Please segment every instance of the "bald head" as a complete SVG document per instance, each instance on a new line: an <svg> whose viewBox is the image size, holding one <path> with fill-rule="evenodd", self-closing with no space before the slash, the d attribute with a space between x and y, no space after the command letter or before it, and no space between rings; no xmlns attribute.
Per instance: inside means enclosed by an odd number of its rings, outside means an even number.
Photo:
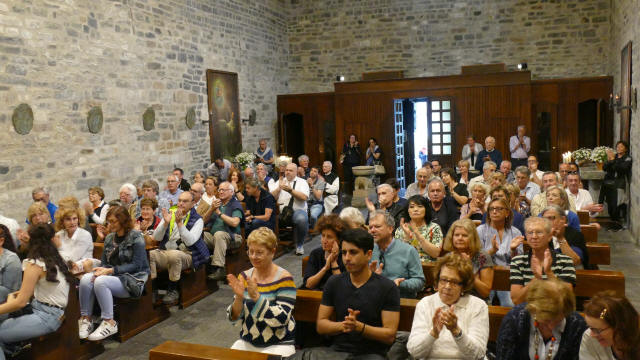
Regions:
<svg viewBox="0 0 640 360"><path fill-rule="evenodd" d="M285 176L288 181L293 181L295 178L297 174L297 166L295 163L291 163L287 165L285 169Z"/></svg>

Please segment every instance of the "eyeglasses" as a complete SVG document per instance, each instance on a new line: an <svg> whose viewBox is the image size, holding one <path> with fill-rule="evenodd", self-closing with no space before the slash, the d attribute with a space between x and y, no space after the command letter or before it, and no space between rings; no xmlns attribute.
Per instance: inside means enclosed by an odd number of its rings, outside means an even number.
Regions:
<svg viewBox="0 0 640 360"><path fill-rule="evenodd" d="M460 286L462 286L462 282L461 282L457 280L440 277L439 280L439 284L443 286L445 286L449 285L453 287Z"/></svg>
<svg viewBox="0 0 640 360"><path fill-rule="evenodd" d="M589 328L593 334L598 335L599 335L604 331L610 328L611 327L606 327L601 329L593 328L594 327L589 327Z"/></svg>
<svg viewBox="0 0 640 360"><path fill-rule="evenodd" d="M507 210L503 207L489 207L488 210L490 212L498 211L502 211Z"/></svg>

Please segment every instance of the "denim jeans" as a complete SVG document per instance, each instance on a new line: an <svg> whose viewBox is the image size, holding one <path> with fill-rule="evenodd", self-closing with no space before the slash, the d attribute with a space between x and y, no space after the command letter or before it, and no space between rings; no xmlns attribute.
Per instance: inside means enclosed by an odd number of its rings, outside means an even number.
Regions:
<svg viewBox="0 0 640 360"><path fill-rule="evenodd" d="M61 318L65 310L43 304L35 299L32 303L33 313L15 318L11 318L7 319L0 324L0 360L5 360L4 351L6 344L13 343L37 337L54 332L59 328L62 322ZM71 318L70 321L76 321Z"/></svg>
<svg viewBox="0 0 640 360"><path fill-rule="evenodd" d="M129 293L124 287L119 278L115 276L103 275L94 279L92 273L88 273L83 275L80 281L79 291L80 311L82 316L91 316L96 296L102 312L101 315L102 319L113 319L113 297L124 298L130 297Z"/></svg>
<svg viewBox="0 0 640 360"><path fill-rule="evenodd" d="M322 204L315 204L311 206L310 211L310 215L309 224L311 229L314 229L318 218L324 213L324 209Z"/></svg>
<svg viewBox="0 0 640 360"><path fill-rule="evenodd" d="M255 219L250 222L245 223L245 236L248 236L254 230L260 227L266 227L272 230L273 231L275 231L275 226L269 222L257 219Z"/></svg>
<svg viewBox="0 0 640 360"><path fill-rule="evenodd" d="M297 247L301 247L303 244L308 231L309 223L307 212L306 210L295 210L293 217L293 224L294 236L296 243Z"/></svg>
<svg viewBox="0 0 640 360"><path fill-rule="evenodd" d="M510 307L514 307L514 303L513 303L510 295L510 291L499 291L491 290L489 298L489 303L491 304L492 303L495 296L497 296L499 300L500 304L500 306Z"/></svg>

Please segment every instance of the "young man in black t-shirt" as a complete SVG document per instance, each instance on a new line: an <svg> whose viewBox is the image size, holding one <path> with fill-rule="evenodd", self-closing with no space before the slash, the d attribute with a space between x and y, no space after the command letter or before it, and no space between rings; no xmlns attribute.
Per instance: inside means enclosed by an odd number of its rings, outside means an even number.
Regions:
<svg viewBox="0 0 640 360"><path fill-rule="evenodd" d="M331 337L332 344L330 348L316 348L306 349L297 354L296 358L313 359L317 356L322 358L345 359L356 355L360 359L385 359L389 346L394 342L399 321L400 299L398 287L390 280L370 271L368 264L372 257L373 237L361 228L344 231L341 235L342 245L342 258L347 272L331 277L324 287L322 301L318 311L317 333ZM334 314L336 321L332 320Z"/></svg>

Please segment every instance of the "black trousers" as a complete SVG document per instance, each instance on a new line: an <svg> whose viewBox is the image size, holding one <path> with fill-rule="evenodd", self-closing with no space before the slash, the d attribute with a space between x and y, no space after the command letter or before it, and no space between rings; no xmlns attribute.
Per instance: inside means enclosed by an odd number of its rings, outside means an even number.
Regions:
<svg viewBox="0 0 640 360"><path fill-rule="evenodd" d="M620 221L619 209L618 204L617 193L617 189L614 184L603 184L599 196L599 203L603 203L606 202L608 210L611 220L616 221Z"/></svg>
<svg viewBox="0 0 640 360"><path fill-rule="evenodd" d="M511 158L512 168L512 170L515 170L519 166L528 166L528 159L526 158ZM500 165L501 164L497 164L498 168Z"/></svg>

